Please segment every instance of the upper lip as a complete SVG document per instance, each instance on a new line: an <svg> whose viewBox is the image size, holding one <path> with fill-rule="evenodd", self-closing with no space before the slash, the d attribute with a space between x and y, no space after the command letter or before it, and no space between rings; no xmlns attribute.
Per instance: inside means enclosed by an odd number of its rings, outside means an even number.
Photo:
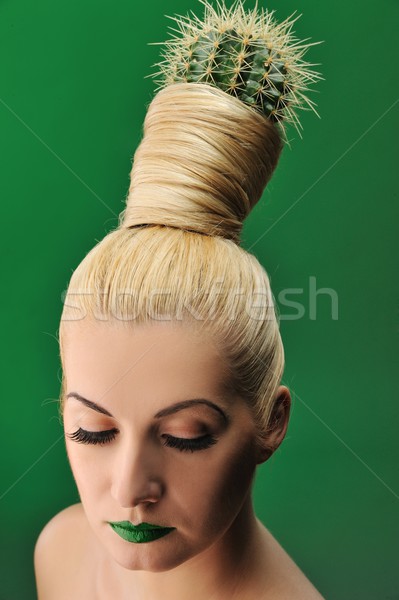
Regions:
<svg viewBox="0 0 399 600"><path fill-rule="evenodd" d="M158 529L162 529L169 528L166 526L162 526L143 522L137 525L135 525L129 521L120 521L118 522L108 522L123 528L128 529L134 531L141 531Z"/></svg>

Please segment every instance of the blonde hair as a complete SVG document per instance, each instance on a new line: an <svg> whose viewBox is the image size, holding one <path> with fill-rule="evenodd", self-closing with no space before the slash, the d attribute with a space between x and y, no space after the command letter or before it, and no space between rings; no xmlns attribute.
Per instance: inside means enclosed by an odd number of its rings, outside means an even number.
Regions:
<svg viewBox="0 0 399 600"><path fill-rule="evenodd" d="M284 370L284 354L273 298L267 273L258 260L239 245L243 221L259 199L277 164L282 147L281 137L275 125L261 114L223 91L205 84L178 83L164 88L152 100L145 119L143 138L134 156L128 197L117 228L112 231L87 254L72 275L66 295L59 332L62 363L63 357L63 322L71 319L94 318L116 320L129 326L168 320L176 323L189 324L196 330L204 330L211 335L229 365L231 390L250 404L261 437L267 433L275 393ZM63 378L61 410L65 383Z"/></svg>

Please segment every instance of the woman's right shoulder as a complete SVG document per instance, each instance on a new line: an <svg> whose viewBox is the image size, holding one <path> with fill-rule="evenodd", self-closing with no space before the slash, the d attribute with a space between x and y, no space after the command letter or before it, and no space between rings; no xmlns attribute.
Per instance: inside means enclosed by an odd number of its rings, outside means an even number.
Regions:
<svg viewBox="0 0 399 600"><path fill-rule="evenodd" d="M37 539L35 547L35 556L41 557L50 550L57 551L58 546L61 549L73 531L74 534L82 532L85 525L85 518L82 503L77 503L62 510L50 519L41 531Z"/></svg>
<svg viewBox="0 0 399 600"><path fill-rule="evenodd" d="M38 596L40 600L55 597L54 592L59 589L62 583L68 581L70 575L75 569L81 558L78 554L82 553L85 538L87 541L87 524L82 504L78 503L70 506L62 510L50 519L41 531L37 539L34 550L34 567Z"/></svg>

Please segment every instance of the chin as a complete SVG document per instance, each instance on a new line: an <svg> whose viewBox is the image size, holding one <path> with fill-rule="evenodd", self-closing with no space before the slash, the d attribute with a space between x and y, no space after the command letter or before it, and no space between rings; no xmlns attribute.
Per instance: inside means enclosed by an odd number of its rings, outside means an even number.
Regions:
<svg viewBox="0 0 399 600"><path fill-rule="evenodd" d="M146 544L134 544L132 548L130 544L126 549L113 547L112 555L115 561L124 569L138 571L159 572L163 572L171 570L177 567L191 558L196 553L180 549L174 544L161 544L162 539Z"/></svg>

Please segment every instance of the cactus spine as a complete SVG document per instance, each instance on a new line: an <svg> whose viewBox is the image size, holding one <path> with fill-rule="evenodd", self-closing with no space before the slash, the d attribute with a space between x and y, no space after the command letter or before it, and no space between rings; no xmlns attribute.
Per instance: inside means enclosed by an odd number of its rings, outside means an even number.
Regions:
<svg viewBox="0 0 399 600"><path fill-rule="evenodd" d="M311 90L308 85L324 77L309 68L317 63L305 62L302 58L309 47L322 42L307 43L294 37L291 31L293 24L301 15L293 19L292 15L279 24L273 19L274 11L253 9L245 12L242 0L236 0L229 9L217 1L216 9L206 0L199 0L206 7L203 21L194 15L171 17L178 25L177 34L164 43L163 61L155 64L161 69L152 76L162 75L157 90L173 83L205 83L219 88L262 112L268 118L279 125L286 142L285 123L293 123L301 138L302 126L297 115L297 109L311 110L319 116L315 108L316 104L305 95Z"/></svg>

